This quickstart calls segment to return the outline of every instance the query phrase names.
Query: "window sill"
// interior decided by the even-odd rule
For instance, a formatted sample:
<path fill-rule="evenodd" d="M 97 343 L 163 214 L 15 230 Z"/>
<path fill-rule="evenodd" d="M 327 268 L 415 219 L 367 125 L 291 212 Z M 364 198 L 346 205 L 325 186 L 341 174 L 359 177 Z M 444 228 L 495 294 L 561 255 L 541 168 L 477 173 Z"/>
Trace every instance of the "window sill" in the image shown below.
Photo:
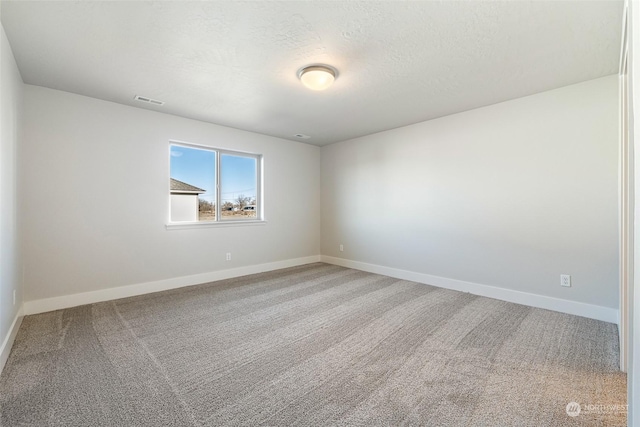
<path fill-rule="evenodd" d="M 267 221 L 265 220 L 237 220 L 235 221 L 229 220 L 227 221 L 219 221 L 183 222 L 174 222 L 166 224 L 166 229 L 169 230 L 191 229 L 202 228 L 230 227 L 245 226 L 255 226 L 266 225 Z"/>

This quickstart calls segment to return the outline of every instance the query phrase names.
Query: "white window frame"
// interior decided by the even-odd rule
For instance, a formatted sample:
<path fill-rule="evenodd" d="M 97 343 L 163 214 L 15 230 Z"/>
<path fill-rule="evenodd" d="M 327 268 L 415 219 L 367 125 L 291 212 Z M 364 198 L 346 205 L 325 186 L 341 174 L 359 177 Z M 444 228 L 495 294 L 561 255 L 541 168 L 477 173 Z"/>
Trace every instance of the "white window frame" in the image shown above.
<path fill-rule="evenodd" d="M 216 185 L 215 194 L 215 203 L 216 207 L 215 220 L 207 221 L 171 221 L 171 194 L 169 185 L 168 198 L 168 221 L 166 225 L 167 229 L 177 229 L 207 227 L 217 227 L 251 225 L 261 225 L 267 223 L 264 218 L 263 187 L 263 155 L 255 153 L 245 152 L 214 147 L 173 140 L 169 140 L 169 157 L 168 174 L 170 179 L 171 155 L 171 150 L 172 146 L 177 146 L 215 152 L 215 173 Z M 256 217 L 244 219 L 240 218 L 222 220 L 221 187 L 221 161 L 222 155 L 229 155 L 256 159 Z M 166 182 L 170 182 L 169 178 Z"/>

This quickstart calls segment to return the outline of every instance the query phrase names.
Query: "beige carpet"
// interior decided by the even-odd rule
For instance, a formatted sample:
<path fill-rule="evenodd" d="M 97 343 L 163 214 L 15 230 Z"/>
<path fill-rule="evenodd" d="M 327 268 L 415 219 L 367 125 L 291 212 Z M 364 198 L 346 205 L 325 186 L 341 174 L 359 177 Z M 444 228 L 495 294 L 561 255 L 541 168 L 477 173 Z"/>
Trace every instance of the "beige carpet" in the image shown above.
<path fill-rule="evenodd" d="M 175 290 L 25 317 L 0 382 L 1 426 L 403 426 L 625 426 L 626 411 L 608 405 L 626 405 L 626 376 L 618 371 L 617 329 L 615 325 L 324 264 L 314 264 Z M 572 400 L 580 404 L 581 413 L 569 418 L 565 409 Z"/>

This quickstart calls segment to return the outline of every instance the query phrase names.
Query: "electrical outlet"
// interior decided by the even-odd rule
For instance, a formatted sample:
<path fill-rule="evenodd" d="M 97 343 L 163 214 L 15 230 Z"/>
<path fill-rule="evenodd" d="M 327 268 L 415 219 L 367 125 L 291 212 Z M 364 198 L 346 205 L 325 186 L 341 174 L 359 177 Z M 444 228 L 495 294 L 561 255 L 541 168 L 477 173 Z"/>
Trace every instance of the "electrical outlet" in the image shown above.
<path fill-rule="evenodd" d="M 343 252 L 344 251 L 344 247 L 343 244 L 340 244 L 339 247 L 340 252 Z"/>
<path fill-rule="evenodd" d="M 564 287 L 571 287 L 571 276 L 569 275 L 561 275 L 560 278 L 561 278 L 560 285 Z"/>
<path fill-rule="evenodd" d="M 226 261 L 230 261 L 231 259 L 231 253 L 229 252 L 227 253 L 226 254 Z"/>
<path fill-rule="evenodd" d="M 16 301 L 16 291 L 14 288 L 13 293 L 13 304 L 15 307 Z"/>

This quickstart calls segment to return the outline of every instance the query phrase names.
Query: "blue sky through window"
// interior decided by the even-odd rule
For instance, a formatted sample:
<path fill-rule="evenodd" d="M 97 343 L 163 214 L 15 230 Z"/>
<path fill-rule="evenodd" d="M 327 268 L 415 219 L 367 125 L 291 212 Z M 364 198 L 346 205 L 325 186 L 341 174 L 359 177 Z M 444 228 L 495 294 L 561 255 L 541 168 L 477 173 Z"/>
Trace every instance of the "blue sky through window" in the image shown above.
<path fill-rule="evenodd" d="M 222 154 L 221 161 L 221 191 L 222 203 L 228 202 L 234 202 L 238 196 L 242 195 L 254 199 L 256 196 L 256 158 L 244 157 L 232 155 Z"/>
<path fill-rule="evenodd" d="M 215 202 L 215 196 L 216 192 L 215 183 L 215 169 L 216 163 L 215 159 L 216 153 L 212 151 L 191 148 L 180 146 L 172 145 L 171 150 L 170 173 L 171 177 L 178 180 L 205 190 L 207 191 L 203 194 L 199 195 L 199 197 L 210 202 Z"/>
<path fill-rule="evenodd" d="M 207 191 L 199 197 L 210 202 L 215 202 L 216 195 L 215 180 L 216 153 L 213 151 L 175 145 L 171 145 L 170 176 L 174 178 Z M 256 172 L 256 158 L 222 154 L 221 161 L 222 203 L 229 201 L 233 202 L 240 194 L 252 198 L 256 198 L 256 185 L 257 181 Z"/>

